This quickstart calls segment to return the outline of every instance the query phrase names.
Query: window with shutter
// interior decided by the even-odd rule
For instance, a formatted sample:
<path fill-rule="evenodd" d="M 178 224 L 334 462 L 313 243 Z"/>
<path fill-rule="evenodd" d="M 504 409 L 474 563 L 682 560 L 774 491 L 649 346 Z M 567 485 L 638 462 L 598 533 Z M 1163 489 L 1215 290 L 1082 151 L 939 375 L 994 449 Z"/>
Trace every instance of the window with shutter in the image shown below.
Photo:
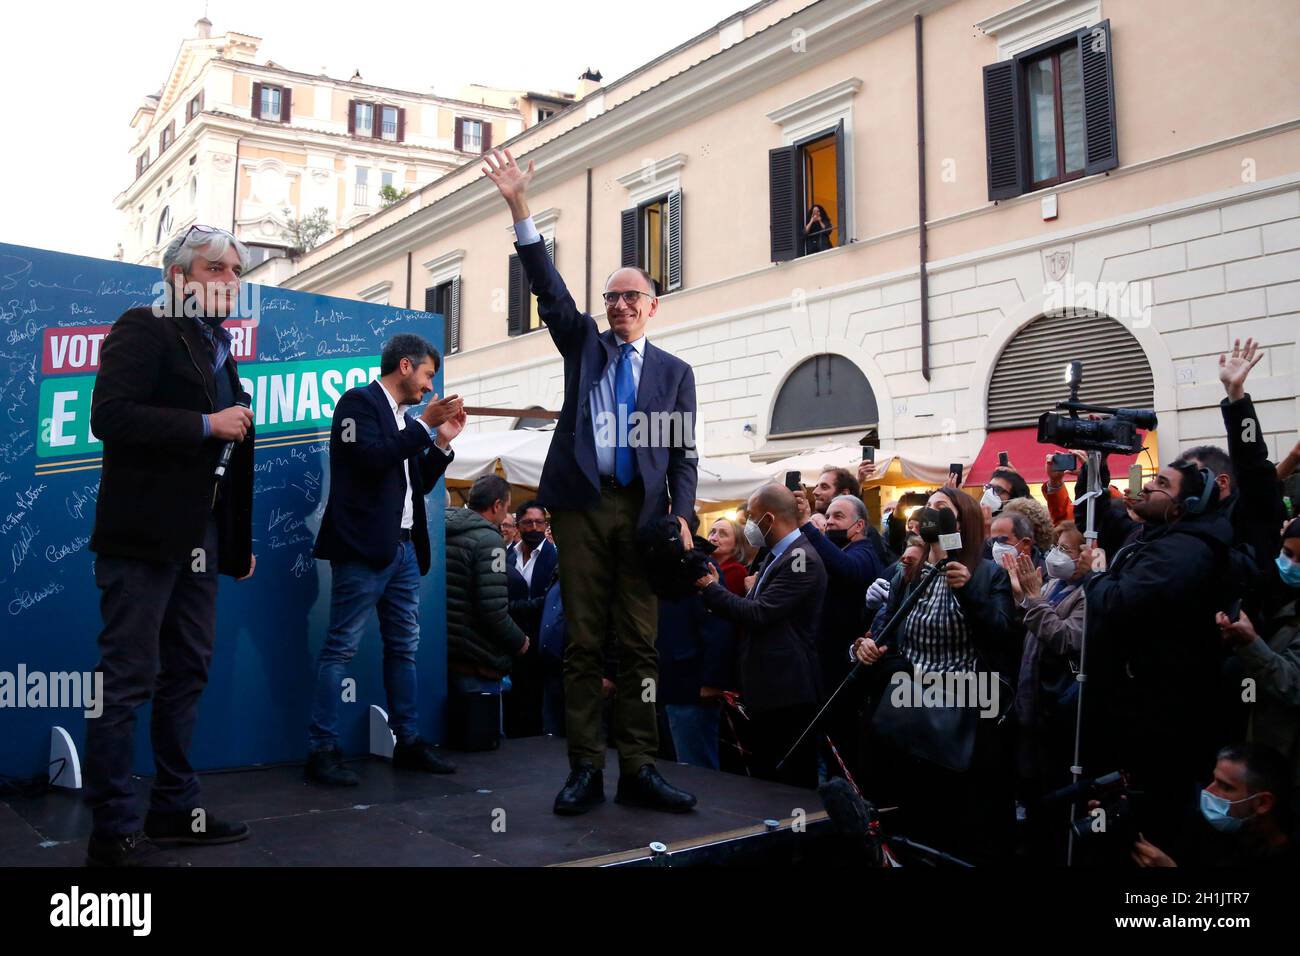
<path fill-rule="evenodd" d="M 348 132 L 351 136 L 356 134 L 357 100 L 348 100 Z"/>
<path fill-rule="evenodd" d="M 464 133 L 464 120 L 457 116 L 454 121 L 454 149 L 457 151 L 463 151 Z"/>
<path fill-rule="evenodd" d="M 1113 74 L 1109 20 L 1019 53 L 1012 59 L 983 67 L 988 196 L 992 202 L 1108 170 L 1118 166 Z"/>
<path fill-rule="evenodd" d="M 445 346 L 447 354 L 454 354 L 460 351 L 460 335 L 461 317 L 460 313 L 461 293 L 461 279 L 457 277 L 449 282 L 448 299 L 446 309 L 447 316 Z"/>
<path fill-rule="evenodd" d="M 398 142 L 405 142 L 405 116 L 406 112 L 405 108 L 399 108 L 397 112 L 397 129 L 396 138 Z"/>
<path fill-rule="evenodd" d="M 492 147 L 492 124 L 488 121 L 481 122 L 481 139 L 480 152 L 486 152 Z"/>
<path fill-rule="evenodd" d="M 798 256 L 801 246 L 799 235 L 801 228 L 801 219 L 799 179 L 800 165 L 799 149 L 795 146 L 785 146 L 769 150 L 769 206 L 770 228 L 770 259 L 775 262 L 792 260 Z"/>
<path fill-rule="evenodd" d="M 621 255 L 620 266 L 625 267 L 641 267 L 640 242 L 640 228 L 638 208 L 632 208 L 621 211 Z"/>
<path fill-rule="evenodd" d="M 682 284 L 682 194 L 679 189 L 668 195 L 667 246 L 667 279 L 665 291 L 671 292 L 681 288 Z"/>
<path fill-rule="evenodd" d="M 1067 396 L 1062 377 L 1068 362 L 1077 359 L 1084 363 L 1085 379 L 1084 399 L 1087 403 L 1123 407 L 1151 408 L 1155 402 L 1151 368 L 1139 342 L 1121 323 L 1103 315 L 1073 310 L 1036 318 L 1017 333 L 999 356 L 990 379 L 987 405 L 989 430 L 1035 425 L 1039 416 Z"/>
<path fill-rule="evenodd" d="M 251 112 L 252 118 L 260 118 L 262 109 L 262 85 L 259 81 L 252 84 Z"/>
<path fill-rule="evenodd" d="M 279 120 L 283 123 L 289 123 L 292 113 L 292 89 L 285 86 L 282 90 L 279 114 Z"/>
<path fill-rule="evenodd" d="M 524 297 L 527 291 L 521 262 L 518 254 L 511 254 L 509 258 L 508 277 L 508 334 L 513 337 L 525 331 L 524 323 L 525 307 Z"/>

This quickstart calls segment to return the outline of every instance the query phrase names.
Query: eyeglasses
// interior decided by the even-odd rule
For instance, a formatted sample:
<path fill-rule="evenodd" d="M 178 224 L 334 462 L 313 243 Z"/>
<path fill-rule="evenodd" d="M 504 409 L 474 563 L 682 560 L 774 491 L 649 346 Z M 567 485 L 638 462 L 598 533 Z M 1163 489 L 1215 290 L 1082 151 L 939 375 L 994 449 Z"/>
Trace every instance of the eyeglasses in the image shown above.
<path fill-rule="evenodd" d="M 202 235 L 217 234 L 226 235 L 232 239 L 236 238 L 228 231 L 220 228 L 197 224 L 189 226 L 182 241 L 186 242 L 192 233 L 197 232 Z"/>
<path fill-rule="evenodd" d="M 984 490 L 993 492 L 996 495 L 1001 498 L 1008 499 L 1010 498 L 1010 491 L 990 483 L 984 486 Z"/>
<path fill-rule="evenodd" d="M 525 519 L 517 522 L 517 526 L 521 529 L 544 529 L 546 522 L 541 519 Z"/>
<path fill-rule="evenodd" d="M 606 306 L 612 306 L 616 305 L 621 297 L 628 305 L 634 307 L 637 305 L 639 297 L 644 297 L 647 299 L 653 299 L 654 295 L 636 290 L 630 290 L 621 292 L 616 291 L 603 293 L 603 298 Z"/>

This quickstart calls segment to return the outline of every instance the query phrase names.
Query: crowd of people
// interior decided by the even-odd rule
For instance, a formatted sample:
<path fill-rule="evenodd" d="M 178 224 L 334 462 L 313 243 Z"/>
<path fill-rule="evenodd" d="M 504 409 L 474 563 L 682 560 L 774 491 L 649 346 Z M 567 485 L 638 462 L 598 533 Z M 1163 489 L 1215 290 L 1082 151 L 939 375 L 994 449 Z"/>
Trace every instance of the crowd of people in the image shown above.
<path fill-rule="evenodd" d="M 870 519 L 862 490 L 875 465 L 824 468 L 815 485 L 794 490 L 775 482 L 757 489 L 736 518 L 722 517 L 683 546 L 708 550 L 711 569 L 693 594 L 658 601 L 660 757 L 809 787 L 845 775 L 877 806 L 897 807 L 891 827 L 973 863 L 1064 863 L 1072 830 L 1078 860 L 1157 866 L 1188 862 L 1294 862 L 1291 828 L 1300 802 L 1300 527 L 1281 488 L 1300 460 L 1300 445 L 1279 463 L 1270 462 L 1264 441 L 1242 441 L 1259 422 L 1243 383 L 1261 353 L 1251 341 L 1223 359 L 1225 447 L 1199 445 L 1160 468 L 1134 497 L 1113 488 L 1103 454 L 1093 540 L 1086 537 L 1088 473 L 1084 451 L 1073 476 L 1050 468 L 1039 499 L 1013 465 L 996 468 L 976 498 L 951 480 L 911 508 L 891 502 L 878 526 Z M 486 621 L 508 606 L 513 625 L 499 639 L 477 626 L 478 641 L 498 641 L 493 690 L 503 690 L 505 737 L 563 733 L 563 615 L 542 616 L 548 599 L 559 605 L 559 569 L 544 507 L 533 499 L 512 510 L 505 481 L 486 476 L 470 492 L 468 509 L 448 509 L 449 544 L 468 512 L 499 526 L 496 547 L 508 549 L 496 583 L 479 576 L 480 612 Z M 960 541 L 922 538 L 923 517 L 948 512 Z M 972 693 L 955 698 L 952 683 L 914 708 L 934 674 L 962 676 Z M 1076 763 L 1076 730 L 1084 784 L 1062 797 Z M 452 587 L 448 612 L 453 636 L 465 627 Z M 615 688 L 617 656 L 610 644 L 603 692 Z M 468 660 L 452 637 L 451 671 L 482 664 Z M 458 559 L 448 546 L 449 581 L 457 576 Z"/>

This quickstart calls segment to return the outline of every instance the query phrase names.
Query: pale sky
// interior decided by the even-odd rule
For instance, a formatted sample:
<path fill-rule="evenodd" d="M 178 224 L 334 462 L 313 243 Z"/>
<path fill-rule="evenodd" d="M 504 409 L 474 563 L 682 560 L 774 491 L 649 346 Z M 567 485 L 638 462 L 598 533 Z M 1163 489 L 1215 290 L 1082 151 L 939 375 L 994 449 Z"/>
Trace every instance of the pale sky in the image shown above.
<path fill-rule="evenodd" d="M 122 227 L 112 201 L 133 179 L 130 119 L 143 98 L 163 85 L 183 39 L 193 35 L 194 23 L 204 12 L 205 0 L 114 0 L 41 0 L 35 3 L 8 2 L 0 13 L 0 80 L 7 124 L 0 173 L 7 192 L 0 213 L 0 241 L 110 259 Z M 658 0 L 651 8 L 630 0 L 599 4 L 577 0 L 509 0 L 364 3 L 320 0 L 309 4 L 267 0 L 211 0 L 206 5 L 214 36 L 232 30 L 262 38 L 256 61 L 271 59 L 285 68 L 347 79 L 358 68 L 367 83 L 454 96 L 468 83 L 517 88 L 574 90 L 578 75 L 589 66 L 601 72 L 607 84 L 749 5 L 752 0 Z"/>

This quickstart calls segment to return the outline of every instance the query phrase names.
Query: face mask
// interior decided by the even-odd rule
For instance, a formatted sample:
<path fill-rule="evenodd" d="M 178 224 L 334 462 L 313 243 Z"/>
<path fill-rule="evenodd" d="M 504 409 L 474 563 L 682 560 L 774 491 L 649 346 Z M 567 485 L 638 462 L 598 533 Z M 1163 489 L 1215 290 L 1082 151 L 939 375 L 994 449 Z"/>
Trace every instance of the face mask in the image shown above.
<path fill-rule="evenodd" d="M 1077 568 L 1077 562 L 1058 547 L 1053 547 L 1045 557 L 1045 566 L 1048 576 L 1053 579 L 1065 581 L 1072 577 Z"/>
<path fill-rule="evenodd" d="M 1234 832 L 1240 829 L 1245 819 L 1229 816 L 1228 807 L 1253 799 L 1257 795 L 1252 795 L 1237 801 L 1231 801 L 1213 794 L 1206 790 L 1202 790 L 1200 798 L 1200 809 L 1207 822 L 1216 829 L 1223 832 Z"/>
<path fill-rule="evenodd" d="M 1017 549 L 1012 545 L 999 543 L 994 543 L 992 547 L 992 557 L 995 563 L 1000 567 L 1002 566 L 1002 559 L 1004 555 L 1014 558 L 1018 553 Z"/>
<path fill-rule="evenodd" d="M 1283 582 L 1287 585 L 1294 588 L 1300 588 L 1300 564 L 1294 563 L 1284 555 L 1279 554 L 1276 560 L 1276 564 L 1280 575 Z"/>
<path fill-rule="evenodd" d="M 849 532 L 844 529 L 828 528 L 825 532 L 826 538 L 832 543 L 838 547 L 843 548 L 849 542 Z"/>
<path fill-rule="evenodd" d="M 532 550 L 539 546 L 545 538 L 545 533 L 542 531 L 524 531 L 520 535 L 523 542 Z"/>
<path fill-rule="evenodd" d="M 752 519 L 747 521 L 744 527 L 744 533 L 747 541 L 753 548 L 758 549 L 766 547 L 766 540 L 759 526 L 761 519 Z"/>
<path fill-rule="evenodd" d="M 980 500 L 980 505 L 989 507 L 992 514 L 997 515 L 1002 508 L 1004 503 L 1000 497 L 991 490 L 986 488 Z"/>

